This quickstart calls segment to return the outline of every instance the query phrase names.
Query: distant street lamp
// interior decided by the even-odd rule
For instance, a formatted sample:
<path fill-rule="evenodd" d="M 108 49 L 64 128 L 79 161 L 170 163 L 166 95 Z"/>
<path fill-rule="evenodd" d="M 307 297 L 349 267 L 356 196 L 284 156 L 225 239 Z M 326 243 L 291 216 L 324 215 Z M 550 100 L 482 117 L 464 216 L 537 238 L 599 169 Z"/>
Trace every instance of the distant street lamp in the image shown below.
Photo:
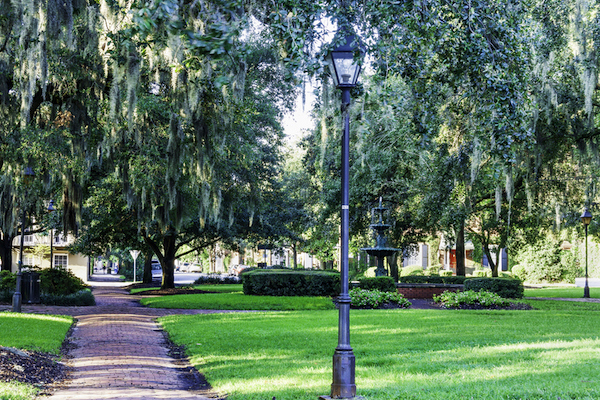
<path fill-rule="evenodd" d="M 586 243 L 585 250 L 586 259 L 585 266 L 585 280 L 584 293 L 583 298 L 590 298 L 588 280 L 588 226 L 591 222 L 592 218 L 592 213 L 586 208 L 581 216 L 581 220 L 585 227 L 585 239 Z"/>
<path fill-rule="evenodd" d="M 352 398 L 356 397 L 355 372 L 355 357 L 350 342 L 350 332 L 349 313 L 351 300 L 348 292 L 349 286 L 349 261 L 348 257 L 349 243 L 349 114 L 348 110 L 351 100 L 351 89 L 355 87 L 361 70 L 360 64 L 356 62 L 354 56 L 359 50 L 356 45 L 356 39 L 354 35 L 346 34 L 342 45 L 335 48 L 328 54 L 328 61 L 336 87 L 342 91 L 343 130 L 341 156 L 341 247 L 340 251 L 341 287 L 341 292 L 338 298 L 339 309 L 338 334 L 338 343 L 333 356 L 333 382 L 331 386 L 331 396 L 322 396 L 321 399 L 337 399 Z"/>
<path fill-rule="evenodd" d="M 12 302 L 13 312 L 20 313 L 21 311 L 22 299 L 21 290 L 23 257 L 24 243 L 25 227 L 26 219 L 25 204 L 27 196 L 27 188 L 31 183 L 35 175 L 33 169 L 30 167 L 26 167 L 24 171 L 23 180 L 25 191 L 21 207 L 22 208 L 21 225 L 20 248 L 15 292 L 13 295 Z"/>
<path fill-rule="evenodd" d="M 52 226 L 50 226 L 50 269 L 54 268 L 53 267 L 53 230 Z M 54 201 L 50 200 L 47 210 L 48 211 L 50 215 L 55 211 L 54 205 Z M 50 223 L 51 224 L 51 220 Z"/>

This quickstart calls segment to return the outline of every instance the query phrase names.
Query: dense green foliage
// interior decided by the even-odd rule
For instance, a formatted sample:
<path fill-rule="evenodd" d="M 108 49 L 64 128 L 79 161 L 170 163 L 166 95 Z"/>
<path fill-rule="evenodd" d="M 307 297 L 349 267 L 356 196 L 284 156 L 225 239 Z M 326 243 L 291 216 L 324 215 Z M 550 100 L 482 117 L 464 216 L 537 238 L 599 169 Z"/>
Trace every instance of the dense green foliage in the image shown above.
<path fill-rule="evenodd" d="M 57 294 L 45 293 L 40 295 L 40 299 L 41 303 L 46 305 L 69 306 L 92 306 L 96 304 L 95 299 L 92 293 L 89 289 L 85 289 L 74 293 L 68 294 Z"/>
<path fill-rule="evenodd" d="M 243 290 L 245 295 L 282 296 L 334 296 L 340 294 L 340 276 L 338 272 L 331 271 L 289 270 L 255 270 L 242 275 Z"/>
<path fill-rule="evenodd" d="M 382 291 L 375 289 L 368 289 L 356 288 L 349 291 L 349 295 L 351 299 L 351 308 L 360 309 L 394 308 L 409 308 L 411 305 L 410 301 L 404 298 L 403 295 L 396 292 Z"/>
<path fill-rule="evenodd" d="M 366 290 L 378 290 L 382 292 L 396 292 L 396 285 L 394 279 L 391 277 L 381 276 L 383 277 L 377 277 L 369 278 L 365 277 L 359 279 L 360 288 Z"/>
<path fill-rule="evenodd" d="M 477 292 L 482 291 L 486 291 L 494 293 L 504 298 L 522 298 L 524 291 L 523 283 L 519 279 L 501 278 L 473 278 L 465 281 L 464 285 L 465 291 L 473 291 Z"/>
<path fill-rule="evenodd" d="M 87 287 L 81 279 L 77 277 L 69 270 L 62 268 L 55 268 L 51 269 L 43 269 L 38 271 L 40 275 L 40 289 L 42 293 L 53 295 L 72 295 L 81 291 Z"/>
<path fill-rule="evenodd" d="M 400 277 L 411 276 L 422 276 L 424 275 L 424 271 L 422 266 L 409 266 L 402 268 L 400 271 Z"/>
<path fill-rule="evenodd" d="M 465 291 L 455 292 L 446 291 L 440 295 L 434 295 L 433 299 L 436 303 L 440 303 L 443 307 L 452 309 L 453 308 L 462 308 L 466 306 L 479 306 L 485 308 L 501 308 L 509 305 L 509 301 L 495 293 L 484 290 L 475 291 L 473 290 L 469 290 Z"/>
<path fill-rule="evenodd" d="M 557 243 L 549 241 L 542 241 L 542 242 L 529 244 L 525 245 L 518 254 L 517 262 L 518 266 L 513 267 L 513 272 L 522 280 L 532 283 L 554 283 L 558 282 L 575 283 L 575 278 L 583 275 L 583 269 L 579 261 L 576 256 L 576 250 L 561 250 Z"/>
<path fill-rule="evenodd" d="M 555 310 L 504 311 L 500 310 L 352 310 L 351 317 L 352 346 L 356 355 L 356 372 L 357 394 L 370 399 L 460 400 L 473 398 L 489 400 L 518 399 L 554 400 L 558 398 L 589 399 L 600 396 L 596 382 L 600 377 L 600 362 L 595 354 L 599 348 L 600 304 L 586 304 L 590 309 L 577 310 L 570 302 L 553 302 L 560 307 Z M 186 346 L 191 363 L 205 376 L 215 390 L 233 400 L 256 400 L 275 397 L 279 400 L 307 399 L 330 393 L 331 377 L 331 356 L 336 346 L 338 312 L 332 310 L 305 312 L 226 314 L 162 317 L 160 321 L 175 343 Z M 531 301 L 532 306 L 547 304 L 542 301 Z"/>

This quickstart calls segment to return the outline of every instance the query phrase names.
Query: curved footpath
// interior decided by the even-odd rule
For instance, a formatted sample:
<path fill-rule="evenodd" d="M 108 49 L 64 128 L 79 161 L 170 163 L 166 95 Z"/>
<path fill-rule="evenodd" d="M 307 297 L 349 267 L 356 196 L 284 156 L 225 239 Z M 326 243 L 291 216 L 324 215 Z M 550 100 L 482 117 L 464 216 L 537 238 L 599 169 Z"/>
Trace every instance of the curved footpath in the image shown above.
<path fill-rule="evenodd" d="M 122 400 L 187 399 L 207 400 L 210 398 L 201 395 L 197 377 L 186 360 L 176 360 L 168 355 L 169 350 L 162 330 L 155 321 L 157 317 L 173 314 L 197 314 L 219 312 L 223 311 L 199 310 L 152 309 L 139 306 L 139 296 L 130 295 L 116 283 L 92 281 L 93 292 L 96 299 L 96 306 L 84 307 L 67 307 L 23 305 L 23 312 L 71 315 L 77 320 L 69 340 L 75 349 L 70 350 L 67 364 L 73 368 L 69 380 L 65 382 L 62 389 L 57 389 L 48 399 L 53 400 L 101 400 L 118 399 Z"/>

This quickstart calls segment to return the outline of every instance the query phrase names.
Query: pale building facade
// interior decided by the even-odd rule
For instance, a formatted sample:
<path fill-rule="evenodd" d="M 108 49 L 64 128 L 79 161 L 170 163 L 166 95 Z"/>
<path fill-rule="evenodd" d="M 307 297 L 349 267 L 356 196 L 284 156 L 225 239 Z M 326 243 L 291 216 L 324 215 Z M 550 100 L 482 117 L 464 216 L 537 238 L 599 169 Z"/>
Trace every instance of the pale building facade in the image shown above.
<path fill-rule="evenodd" d="M 66 235 L 61 234 L 51 235 L 32 234 L 24 236 L 23 267 L 30 266 L 43 269 L 52 267 L 50 266 L 65 268 L 84 281 L 88 281 L 89 274 L 88 270 L 89 266 L 89 257 L 69 252 L 68 246 L 74 242 L 74 238 L 70 235 Z M 16 272 L 18 268 L 18 264 L 20 255 L 20 246 L 21 236 L 19 235 L 13 239 L 13 246 L 11 271 Z M 50 255 L 51 251 L 51 236 L 52 238 L 52 265 Z"/>

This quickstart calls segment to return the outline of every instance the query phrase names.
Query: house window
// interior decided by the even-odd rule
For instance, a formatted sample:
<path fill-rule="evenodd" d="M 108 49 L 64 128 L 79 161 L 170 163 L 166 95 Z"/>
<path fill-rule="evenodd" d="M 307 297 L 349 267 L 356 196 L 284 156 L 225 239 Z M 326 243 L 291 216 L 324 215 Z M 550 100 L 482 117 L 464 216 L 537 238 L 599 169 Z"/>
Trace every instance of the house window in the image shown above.
<path fill-rule="evenodd" d="M 66 242 L 65 238 L 63 234 L 55 234 L 54 237 L 54 244 L 59 244 L 57 245 L 65 244 Z"/>
<path fill-rule="evenodd" d="M 33 266 L 34 264 L 34 256 L 31 254 L 23 254 L 22 267 L 29 266 Z M 26 235 L 25 237 L 27 237 Z"/>
<path fill-rule="evenodd" d="M 28 234 L 24 235 L 23 240 L 24 244 L 33 244 L 34 240 L 34 235 L 26 235 Z M 29 230 L 30 229 L 26 229 L 25 232 L 28 232 Z"/>
<path fill-rule="evenodd" d="M 68 255 L 64 254 L 55 254 L 54 257 L 54 267 L 65 268 L 68 266 Z"/>

